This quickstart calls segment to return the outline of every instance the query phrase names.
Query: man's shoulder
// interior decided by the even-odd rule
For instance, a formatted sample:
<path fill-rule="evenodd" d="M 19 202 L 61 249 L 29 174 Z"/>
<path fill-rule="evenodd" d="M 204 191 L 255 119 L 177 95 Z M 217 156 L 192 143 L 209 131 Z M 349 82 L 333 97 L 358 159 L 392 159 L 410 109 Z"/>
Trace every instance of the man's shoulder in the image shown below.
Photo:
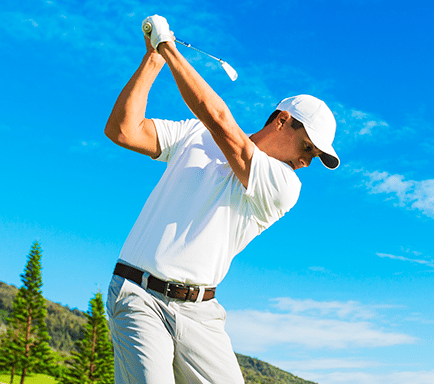
<path fill-rule="evenodd" d="M 298 199 L 302 185 L 300 180 L 292 168 L 287 164 L 265 153 L 255 146 L 250 175 L 249 184 L 246 194 L 255 198 L 259 198 L 262 202 L 269 201 L 269 206 L 274 205 L 279 206 L 279 210 L 286 212 L 293 207 Z"/>
<path fill-rule="evenodd" d="M 197 119 L 191 119 L 175 121 L 175 120 L 152 119 L 155 125 L 156 130 L 162 153 L 157 160 L 169 162 L 173 155 L 183 148 L 188 147 L 191 143 L 203 141 L 201 136 L 205 135 L 208 131 L 203 124 Z"/>

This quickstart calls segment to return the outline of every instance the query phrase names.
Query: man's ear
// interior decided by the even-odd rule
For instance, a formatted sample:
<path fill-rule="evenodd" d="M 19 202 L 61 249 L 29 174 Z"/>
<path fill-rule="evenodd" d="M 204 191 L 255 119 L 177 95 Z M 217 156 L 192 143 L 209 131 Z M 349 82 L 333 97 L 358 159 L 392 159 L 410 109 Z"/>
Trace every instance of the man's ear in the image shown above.
<path fill-rule="evenodd" d="M 276 129 L 280 131 L 291 118 L 291 116 L 289 112 L 287 111 L 281 111 L 277 117 L 276 120 Z"/>

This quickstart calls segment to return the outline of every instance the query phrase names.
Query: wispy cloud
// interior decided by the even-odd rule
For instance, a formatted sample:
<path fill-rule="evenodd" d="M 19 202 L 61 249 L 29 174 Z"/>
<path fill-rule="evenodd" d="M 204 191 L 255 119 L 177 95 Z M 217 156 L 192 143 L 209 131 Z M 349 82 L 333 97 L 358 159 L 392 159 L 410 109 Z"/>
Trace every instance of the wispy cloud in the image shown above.
<path fill-rule="evenodd" d="M 353 109 L 347 109 L 341 104 L 336 104 L 334 107 L 335 116 L 338 124 L 340 123 L 345 133 L 353 137 L 362 136 L 371 136 L 374 132 L 389 126 L 388 124 L 379 117 L 373 114 Z"/>
<path fill-rule="evenodd" d="M 361 303 L 354 301 L 341 302 L 339 301 L 317 301 L 310 299 L 300 300 L 286 297 L 280 298 L 272 299 L 273 304 L 276 308 L 294 313 L 308 313 L 321 316 L 332 316 L 340 318 L 359 318 L 366 319 L 373 318 L 375 314 L 370 307 L 362 305 Z"/>
<path fill-rule="evenodd" d="M 320 266 L 311 266 L 307 268 L 310 269 L 308 270 L 315 272 L 326 273 L 330 273 L 332 272 L 324 267 Z"/>
<path fill-rule="evenodd" d="M 402 256 L 397 256 L 389 254 L 380 253 L 376 253 L 376 255 L 382 258 L 388 258 L 396 260 L 404 261 L 412 263 L 419 264 L 426 266 L 428 266 L 434 268 L 434 260 L 415 259 Z"/>
<path fill-rule="evenodd" d="M 423 314 L 419 312 L 412 312 L 414 313 L 410 313 L 408 317 L 405 318 L 406 321 L 416 322 L 420 324 L 434 324 L 434 320 L 430 318 L 428 318 Z"/>
<path fill-rule="evenodd" d="M 277 298 L 272 300 L 273 306 L 280 312 L 251 310 L 233 311 L 228 312 L 227 328 L 236 350 L 248 353 L 263 352 L 278 346 L 300 346 L 310 349 L 319 349 L 323 348 L 334 349 L 359 348 L 375 348 L 375 347 L 414 343 L 417 339 L 412 336 L 402 333 L 388 331 L 377 325 L 375 321 L 376 313 L 373 306 L 365 306 L 355 301 L 341 302 L 321 302 L 308 299 L 300 300 L 289 298 Z"/>
<path fill-rule="evenodd" d="M 434 154 L 434 140 L 432 139 L 427 138 L 427 141 L 423 142 L 421 145 L 422 148 L 427 154 L 432 155 L 433 152 Z"/>
<path fill-rule="evenodd" d="M 310 349 L 322 349 L 371 348 L 413 343 L 417 340 L 409 335 L 393 332 L 386 332 L 371 322 L 326 319 L 313 316 L 303 316 L 288 314 L 280 314 L 250 310 L 244 311 L 231 311 L 228 316 L 227 329 L 236 350 L 252 353 L 262 352 L 280 345 L 300 346 Z"/>
<path fill-rule="evenodd" d="M 97 150 L 101 147 L 100 143 L 95 141 L 84 141 L 84 140 L 70 147 L 70 151 L 75 152 L 88 152 L 92 151 Z"/>
<path fill-rule="evenodd" d="M 75 155 L 79 154 L 85 156 L 95 156 L 102 157 L 107 160 L 117 159 L 118 155 L 116 149 L 112 146 L 108 145 L 104 145 L 97 141 L 89 140 L 81 140 L 70 146 L 68 150 Z"/>
<path fill-rule="evenodd" d="M 0 15 L 0 31 L 5 38 L 2 43 L 16 45 L 15 41 L 48 43 L 53 44 L 53 59 L 75 63 L 77 68 L 83 68 L 83 75 L 93 76 L 102 74 L 112 80 L 126 72 L 130 75 L 139 64 L 141 55 L 145 53 L 145 46 L 140 24 L 146 16 L 157 13 L 165 15 L 170 20 L 174 30 L 187 37 L 191 34 L 202 37 L 202 41 L 218 44 L 216 40 L 230 41 L 230 36 L 217 23 L 224 23 L 225 15 L 218 15 L 212 10 L 206 11 L 207 6 L 202 7 L 202 11 L 190 12 L 195 6 L 191 0 L 187 0 L 181 3 L 172 1 L 156 4 L 143 5 L 126 0 L 98 2 L 93 0 L 84 2 L 74 1 L 69 2 L 36 0 L 31 2 L 24 0 L 19 7 L 9 1 L 5 10 Z M 211 33 L 212 28 L 221 30 L 219 34 Z"/>
<path fill-rule="evenodd" d="M 420 211 L 423 215 L 434 218 L 434 179 L 423 180 L 419 181 L 413 180 L 405 180 L 405 175 L 391 174 L 387 172 L 373 171 L 375 172 L 362 171 L 364 177 L 363 184 L 371 194 L 383 194 L 387 195 L 387 200 L 392 201 L 395 206 L 403 207 L 407 209 Z"/>
<path fill-rule="evenodd" d="M 376 367 L 381 366 L 380 362 L 361 359 L 349 358 L 320 358 L 318 359 L 307 360 L 287 361 L 277 361 L 275 360 L 270 363 L 283 369 L 292 372 L 295 370 L 321 370 L 344 369 L 356 369 Z"/>
<path fill-rule="evenodd" d="M 331 105 L 331 109 L 332 109 L 336 119 L 338 127 L 334 146 L 339 149 L 347 149 L 348 146 L 352 145 L 361 140 L 366 140 L 371 141 L 374 135 L 376 139 L 380 136 L 384 134 L 389 125 L 386 121 L 384 121 L 381 117 L 371 113 L 358 110 L 353 108 L 349 108 L 340 103 L 336 102 Z"/>
<path fill-rule="evenodd" d="M 338 372 L 326 373 L 303 371 L 293 371 L 293 374 L 322 384 L 346 384 L 350 383 L 355 384 L 383 384 L 387 383 L 394 384 L 432 384 L 434 381 L 434 370 L 432 371 L 422 371 L 418 372 L 412 371 L 397 371 L 390 373 L 377 373 L 355 372 Z"/>
<path fill-rule="evenodd" d="M 432 136 L 433 126 L 424 118 L 426 114 L 424 108 L 413 115 L 405 115 L 397 121 L 388 122 L 379 114 L 347 106 L 338 101 L 330 104 L 337 122 L 337 130 L 334 145 L 341 153 L 349 152 L 357 145 L 364 145 L 363 149 L 356 152 L 351 152 L 351 158 L 355 158 L 357 155 L 364 156 L 364 162 L 368 160 L 366 154 L 370 154 L 369 161 L 384 161 L 383 152 L 393 146 L 394 163 L 413 170 L 421 168 L 429 169 L 429 158 L 426 154 L 431 154 L 434 149 L 434 140 Z M 418 138 L 411 146 L 408 145 L 409 141 Z"/>

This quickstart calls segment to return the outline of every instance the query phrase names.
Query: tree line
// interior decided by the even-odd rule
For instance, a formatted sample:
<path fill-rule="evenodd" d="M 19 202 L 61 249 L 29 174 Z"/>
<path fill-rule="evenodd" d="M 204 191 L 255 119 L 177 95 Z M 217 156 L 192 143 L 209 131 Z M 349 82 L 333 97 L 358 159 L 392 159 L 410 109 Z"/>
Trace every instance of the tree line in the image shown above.
<path fill-rule="evenodd" d="M 50 340 L 46 322 L 47 312 L 47 306 L 41 290 L 42 286 L 41 263 L 42 251 L 39 243 L 35 241 L 31 247 L 23 274 L 20 275 L 22 284 L 15 297 L 11 314 L 6 318 L 7 330 L 0 338 L 0 371 L 10 375 L 10 384 L 14 383 L 14 379 L 18 376 L 20 384 L 24 384 L 25 377 L 30 373 L 41 373 L 55 376 L 61 384 L 114 384 L 114 372 L 113 349 L 109 336 L 109 332 L 101 293 L 99 292 L 90 300 L 88 312 L 85 314 L 87 319 L 81 338 L 75 341 L 75 349 L 65 368 L 59 366 L 55 361 L 55 355 L 49 344 Z"/>

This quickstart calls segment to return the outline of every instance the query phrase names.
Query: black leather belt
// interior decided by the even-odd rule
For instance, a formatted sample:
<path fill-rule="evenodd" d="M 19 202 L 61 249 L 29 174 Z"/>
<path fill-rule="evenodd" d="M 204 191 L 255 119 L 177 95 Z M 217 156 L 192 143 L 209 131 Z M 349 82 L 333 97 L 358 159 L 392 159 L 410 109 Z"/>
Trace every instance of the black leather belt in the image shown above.
<path fill-rule="evenodd" d="M 148 278 L 147 288 L 163 294 L 168 297 L 186 301 L 196 301 L 200 291 L 198 286 L 192 286 L 176 283 L 166 282 L 151 275 Z M 141 286 L 143 273 L 144 272 L 132 267 L 121 263 L 117 263 L 114 272 L 114 274 L 134 282 Z M 206 288 L 203 297 L 202 301 L 206 301 L 215 298 L 215 288 Z"/>

